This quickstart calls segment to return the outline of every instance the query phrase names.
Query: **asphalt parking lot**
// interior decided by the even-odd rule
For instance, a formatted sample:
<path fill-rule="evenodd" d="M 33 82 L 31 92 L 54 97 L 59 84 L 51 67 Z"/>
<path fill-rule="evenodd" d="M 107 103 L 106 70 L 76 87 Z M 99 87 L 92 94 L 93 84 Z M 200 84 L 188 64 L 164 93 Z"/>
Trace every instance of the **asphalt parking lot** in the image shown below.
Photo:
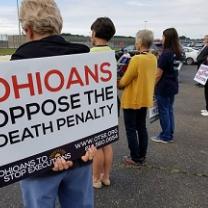
<path fill-rule="evenodd" d="M 171 144 L 159 144 L 149 141 L 149 147 L 148 151 L 147 162 L 145 166 L 141 168 L 137 167 L 127 167 L 123 165 L 121 159 L 123 155 L 127 155 L 128 151 L 125 134 L 122 114 L 119 121 L 120 125 L 120 140 L 113 145 L 114 149 L 114 161 L 111 180 L 112 184 L 109 188 L 105 188 L 95 191 L 95 200 L 96 208 L 208 208 L 208 133 L 207 129 L 208 125 L 208 117 L 201 117 L 200 110 L 204 108 L 203 88 L 196 87 L 193 80 L 196 70 L 196 66 L 184 66 L 180 74 L 180 92 L 176 99 L 175 103 L 176 127 L 175 142 Z M 21 198 L 18 184 L 14 184 L 0 189 L 0 208 L 21 208 Z M 149 137 L 159 132 L 159 123 L 148 124 Z"/>

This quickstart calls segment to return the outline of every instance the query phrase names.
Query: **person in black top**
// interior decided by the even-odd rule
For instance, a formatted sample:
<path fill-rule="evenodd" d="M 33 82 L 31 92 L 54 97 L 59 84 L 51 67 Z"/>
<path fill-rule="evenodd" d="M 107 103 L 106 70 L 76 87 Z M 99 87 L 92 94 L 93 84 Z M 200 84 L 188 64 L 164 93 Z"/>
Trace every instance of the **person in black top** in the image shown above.
<path fill-rule="evenodd" d="M 156 136 L 150 139 L 155 142 L 166 143 L 172 142 L 174 137 L 174 116 L 173 107 L 175 95 L 178 93 L 179 84 L 178 86 L 178 68 L 177 70 L 178 61 L 181 57 L 181 49 L 177 32 L 174 28 L 168 28 L 163 33 L 163 49 L 162 53 L 159 58 L 158 63 L 158 70 L 156 80 L 156 88 L 155 90 L 158 107 L 160 123 L 162 131 Z"/>
<path fill-rule="evenodd" d="M 202 65 L 200 64 L 204 64 L 208 65 L 208 59 L 207 61 L 208 55 L 208 35 L 205 35 L 204 40 L 204 45 L 202 49 L 200 51 L 197 57 L 197 68 L 200 69 L 198 68 Z M 202 110 L 201 111 L 201 115 L 204 116 L 208 116 L 208 81 L 204 86 L 198 83 L 196 85 L 200 87 L 204 87 L 204 91 L 206 104 L 206 109 Z"/>
<path fill-rule="evenodd" d="M 199 69 L 200 65 L 206 61 L 208 54 L 208 36 L 207 34 L 204 38 L 204 45 L 202 49 L 200 51 L 197 57 L 197 65 Z"/>
<path fill-rule="evenodd" d="M 57 158 L 51 171 L 39 176 L 25 179 L 20 182 L 23 198 L 24 207 L 29 208 L 50 208 L 55 207 L 55 202 L 58 195 L 61 208 L 93 208 L 93 192 L 92 183 L 91 162 L 86 162 L 92 159 L 96 151 L 94 147 L 91 147 L 81 159 L 76 161 L 67 161 L 63 159 Z M 87 46 L 79 44 L 75 44 L 67 42 L 59 35 L 62 28 L 62 18 L 59 10 L 54 0 L 23 0 L 21 4 L 20 13 L 20 20 L 28 42 L 19 47 L 13 55 L 12 54 L 11 60 L 46 57 L 70 54 L 86 53 L 90 52 Z M 76 164 L 76 168 L 72 167 Z M 52 170 L 55 174 L 52 174 Z"/>
<path fill-rule="evenodd" d="M 206 109 L 202 110 L 201 111 L 201 115 L 204 116 L 208 116 L 208 81 L 207 81 L 204 87 L 204 91 L 205 101 Z M 202 64 L 208 65 L 208 55 L 204 63 Z"/>
<path fill-rule="evenodd" d="M 205 35 L 204 40 L 204 45 L 200 51 L 197 57 L 197 71 L 201 65 L 202 64 L 207 61 L 206 60 L 206 59 L 208 55 L 208 35 Z M 199 83 L 197 83 L 196 86 L 201 87 L 205 87 Z M 203 113 L 204 113 L 204 110 L 200 111 Z"/>

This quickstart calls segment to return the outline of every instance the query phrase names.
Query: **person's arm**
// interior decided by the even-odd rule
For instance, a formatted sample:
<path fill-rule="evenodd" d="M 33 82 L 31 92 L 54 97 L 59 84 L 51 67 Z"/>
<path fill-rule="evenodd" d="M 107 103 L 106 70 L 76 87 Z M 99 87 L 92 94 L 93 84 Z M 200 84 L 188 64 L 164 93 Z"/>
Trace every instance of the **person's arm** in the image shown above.
<path fill-rule="evenodd" d="M 208 55 L 208 46 L 206 46 L 199 54 L 197 57 L 197 63 L 199 64 L 203 63 L 206 59 L 206 58 Z"/>
<path fill-rule="evenodd" d="M 160 56 L 158 60 L 158 68 L 156 72 L 156 80 L 155 85 L 159 84 L 158 83 L 161 79 L 165 69 L 166 69 L 168 62 L 169 56 L 168 58 L 168 53 L 164 52 L 160 55 Z"/>
<path fill-rule="evenodd" d="M 118 83 L 118 88 L 121 89 L 122 89 L 129 85 L 132 81 L 133 80 L 137 77 L 138 73 L 137 68 L 139 67 L 138 64 L 138 57 L 134 56 L 136 57 L 134 57 L 131 59 L 127 69 L 120 81 Z"/>
<path fill-rule="evenodd" d="M 156 72 L 156 78 L 155 85 L 157 85 L 157 84 L 160 80 L 163 74 L 163 70 L 160 68 L 158 68 Z"/>

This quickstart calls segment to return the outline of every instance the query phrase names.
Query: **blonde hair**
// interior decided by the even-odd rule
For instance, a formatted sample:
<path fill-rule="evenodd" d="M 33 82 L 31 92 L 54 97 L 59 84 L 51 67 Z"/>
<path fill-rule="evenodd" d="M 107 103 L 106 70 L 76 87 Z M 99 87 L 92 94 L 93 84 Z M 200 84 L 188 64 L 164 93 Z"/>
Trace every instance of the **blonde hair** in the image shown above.
<path fill-rule="evenodd" d="M 136 42 L 139 43 L 137 42 L 141 41 L 141 45 L 147 48 L 150 48 L 153 42 L 154 38 L 153 32 L 149 30 L 141 30 L 137 32 L 136 37 Z"/>
<path fill-rule="evenodd" d="M 60 34 L 62 29 L 63 21 L 58 7 L 54 0 L 23 0 L 21 4 L 20 11 L 20 21 L 22 25 L 23 29 L 27 27 L 31 27 L 33 31 L 41 35 L 48 34 L 54 35 L 56 34 Z"/>

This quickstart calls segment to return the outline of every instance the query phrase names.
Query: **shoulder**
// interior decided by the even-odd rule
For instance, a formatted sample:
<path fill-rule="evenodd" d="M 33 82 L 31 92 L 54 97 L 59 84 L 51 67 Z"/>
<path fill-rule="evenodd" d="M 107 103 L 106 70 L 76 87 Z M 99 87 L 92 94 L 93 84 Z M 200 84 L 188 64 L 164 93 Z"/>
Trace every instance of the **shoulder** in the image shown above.
<path fill-rule="evenodd" d="M 135 63 L 135 64 L 139 62 L 141 60 L 141 56 L 139 55 L 135 55 L 130 59 L 130 63 Z"/>
<path fill-rule="evenodd" d="M 173 51 L 166 49 L 165 50 L 164 49 L 159 57 L 159 61 L 168 60 L 173 58 L 174 56 L 174 55 Z"/>
<path fill-rule="evenodd" d="M 143 61 L 152 60 L 156 61 L 157 59 L 155 55 L 149 52 L 150 53 L 139 54 L 132 57 L 132 58 L 135 62 L 138 61 L 136 62 Z"/>
<path fill-rule="evenodd" d="M 90 51 L 88 46 L 81 44 L 68 42 L 60 36 L 49 36 L 49 37 L 41 39 L 42 40 L 33 41 L 26 43 L 19 47 L 16 51 L 12 56 L 11 60 L 23 59 L 32 58 L 36 58 L 54 56 L 65 55 L 76 54 L 87 53 Z"/>
<path fill-rule="evenodd" d="M 90 47 L 90 52 L 97 52 L 97 47 L 92 47 L 91 49 Z"/>
<path fill-rule="evenodd" d="M 68 47 L 72 49 L 72 51 L 73 49 L 76 54 L 76 52 L 81 53 L 86 53 L 90 52 L 90 51 L 89 47 L 83 44 L 73 43 L 67 43 L 69 44 Z"/>
<path fill-rule="evenodd" d="M 206 52 L 208 52 L 208 46 L 205 47 Z"/>
<path fill-rule="evenodd" d="M 98 46 L 96 47 L 97 46 L 93 47 L 90 49 L 90 52 L 99 52 L 112 51 L 112 49 L 108 46 Z"/>
<path fill-rule="evenodd" d="M 36 42 L 36 41 L 33 42 L 29 42 L 22 45 L 18 48 L 17 49 L 13 55 L 11 56 L 11 60 L 15 60 L 27 58 L 27 56 L 26 58 L 27 54 L 29 54 L 34 50 L 36 49 L 36 44 L 33 43 Z"/>
<path fill-rule="evenodd" d="M 164 49 L 161 54 L 161 56 L 165 57 L 169 57 L 174 55 L 173 51 L 168 49 Z"/>

